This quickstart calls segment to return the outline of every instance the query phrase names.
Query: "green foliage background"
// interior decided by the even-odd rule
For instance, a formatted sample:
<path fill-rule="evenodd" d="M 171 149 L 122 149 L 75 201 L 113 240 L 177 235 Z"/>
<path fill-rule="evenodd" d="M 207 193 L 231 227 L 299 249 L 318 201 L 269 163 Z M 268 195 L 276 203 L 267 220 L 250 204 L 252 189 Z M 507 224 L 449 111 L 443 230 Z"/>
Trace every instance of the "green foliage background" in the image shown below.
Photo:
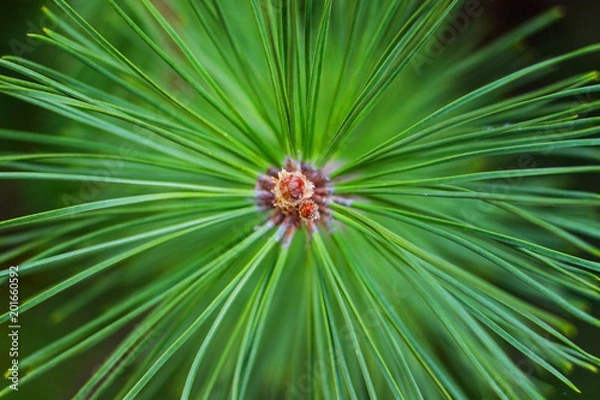
<path fill-rule="evenodd" d="M 588 44 L 600 42 L 600 29 L 596 23 L 600 14 L 600 3 L 594 0 L 565 2 L 566 17 L 554 26 L 524 43 L 532 53 L 542 57 L 556 54 Z M 55 192 L 57 183 L 45 182 L 25 183 L 10 181 L 2 183 L 0 197 L 0 220 L 38 210 L 64 206 L 60 199 L 49 197 L 45 193 Z M 2 127 L 32 131 L 50 131 L 61 123 L 61 118 L 23 102 L 17 102 L 0 94 L 0 116 Z M 12 52 L 8 42 L 14 38 L 25 42 L 24 34 L 32 30 L 25 21 L 32 21 L 35 28 L 39 19 L 38 7 L 44 3 L 37 0 L 24 0 L 10 3 L 0 17 L 0 53 L 5 54 Z M 551 5 L 560 4 L 558 1 L 507 1 L 495 3 L 485 15 L 482 22 L 495 27 L 490 39 Z M 49 381 L 56 382 L 54 386 L 27 386 L 18 398 L 46 398 L 59 399 L 81 386 L 87 377 L 87 373 L 81 373 L 81 368 L 72 368 L 76 363 L 69 363 L 51 372 Z M 58 338 L 59 333 L 45 329 L 46 323 L 42 318 L 45 312 L 58 305 L 50 302 L 23 319 L 22 351 L 26 353 L 28 349 L 39 348 L 42 344 Z M 598 376 L 577 368 L 572 380 L 587 394 L 579 396 L 567 391 L 558 393 L 559 398 L 593 399 L 600 390 Z M 581 323 L 579 329 L 578 343 L 594 354 L 600 354 L 600 343 L 597 339 L 598 329 Z M 93 369 L 94 358 L 101 361 L 116 342 L 107 342 L 94 349 L 92 355 L 86 354 L 83 358 L 88 368 Z M 35 275 L 22 290 L 24 298 L 50 283 L 36 280 Z M 34 59 L 43 60 L 49 56 L 46 47 L 34 45 L 34 50 L 31 55 Z M 92 305 L 81 314 L 76 315 L 85 320 L 99 311 Z M 77 318 L 61 321 L 65 330 L 78 326 Z M 598 180 L 589 180 L 588 191 L 600 192 L 600 184 Z M 596 55 L 590 57 L 585 63 L 600 66 L 600 58 Z M 6 336 L 0 335 L 0 350 L 7 347 Z M 594 303 L 592 313 L 596 316 L 600 315 L 600 306 Z M 577 62 L 568 67 L 579 72 Z M 2 150 L 12 150 L 1 143 Z M 35 152 L 37 148 L 33 146 L 28 150 Z M 1 302 L 6 303 L 3 292 Z M 3 349 L 0 360 L 4 360 Z"/>

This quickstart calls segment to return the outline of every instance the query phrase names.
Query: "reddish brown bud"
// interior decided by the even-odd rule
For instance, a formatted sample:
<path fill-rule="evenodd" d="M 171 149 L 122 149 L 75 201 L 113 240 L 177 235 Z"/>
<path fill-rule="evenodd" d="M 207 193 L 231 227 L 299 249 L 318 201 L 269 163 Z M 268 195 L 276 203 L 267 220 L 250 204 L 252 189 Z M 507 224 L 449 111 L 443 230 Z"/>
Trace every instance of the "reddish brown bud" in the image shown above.
<path fill-rule="evenodd" d="M 305 199 L 300 204 L 298 207 L 298 213 L 305 222 L 312 221 L 319 219 L 320 215 L 318 210 L 320 210 L 318 206 L 314 201 Z"/>
<path fill-rule="evenodd" d="M 317 223 L 331 229 L 331 211 L 329 207 L 333 193 L 328 177 L 323 175 L 322 171 L 304 162 L 293 160 L 288 158 L 285 163 L 285 168 L 280 170 L 270 167 L 266 170 L 266 174 L 258 177 L 256 187 L 256 197 L 258 205 L 261 210 L 272 209 L 272 214 L 269 223 L 279 227 L 278 233 L 284 247 L 289 245 L 296 231 L 306 227 L 309 238 L 317 229 Z"/>
<path fill-rule="evenodd" d="M 275 182 L 275 187 L 272 191 L 276 199 L 274 205 L 290 211 L 298 205 L 304 199 L 310 198 L 313 194 L 314 186 L 301 172 L 294 172 L 290 173 L 284 170 L 279 172 L 278 178 L 274 178 Z"/>

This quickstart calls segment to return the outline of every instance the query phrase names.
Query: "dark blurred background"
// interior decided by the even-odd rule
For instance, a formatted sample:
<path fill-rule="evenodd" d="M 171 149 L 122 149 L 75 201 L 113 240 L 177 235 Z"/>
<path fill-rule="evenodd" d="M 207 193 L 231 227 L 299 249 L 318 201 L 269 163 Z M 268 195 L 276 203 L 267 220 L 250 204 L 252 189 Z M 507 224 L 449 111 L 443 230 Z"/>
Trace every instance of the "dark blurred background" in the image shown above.
<path fill-rule="evenodd" d="M 600 42 L 600 0 L 481 0 L 482 5 L 487 9 L 483 17 L 491 33 L 487 39 L 490 40 L 539 13 L 553 6 L 561 6 L 565 15 L 562 20 L 524 43 L 533 53 L 542 58 L 554 55 L 586 45 Z M 50 1 L 30 0 L 0 0 L 0 54 L 18 54 L 44 60 L 47 49 L 25 36 L 27 32 L 39 33 L 44 24 L 39 11 L 40 7 Z M 22 102 L 0 95 L 0 128 L 33 131 L 49 131 L 48 123 L 53 124 L 53 117 L 44 111 Z M 578 369 L 572 376 L 575 383 L 586 395 L 577 395 L 567 389 L 561 391 L 557 394 L 559 399 L 600 399 L 600 376 Z M 19 199 L 24 197 L 23 188 L 9 182 L 2 182 L 0 189 L 0 220 L 14 215 L 19 206 Z M 597 328 L 581 325 L 579 329 L 578 343 L 596 355 L 600 355 L 600 342 Z M 600 55 L 596 54 L 585 64 L 586 70 L 593 68 L 600 69 Z M 589 190 L 600 192 L 600 178 L 595 182 L 591 179 Z M 595 303 L 593 314 L 600 317 L 600 305 Z M 9 150 L 7 143 L 0 143 L 0 153 Z M 578 65 L 574 64 L 568 68 L 577 69 Z M 0 68 L 1 73 L 8 72 Z"/>

